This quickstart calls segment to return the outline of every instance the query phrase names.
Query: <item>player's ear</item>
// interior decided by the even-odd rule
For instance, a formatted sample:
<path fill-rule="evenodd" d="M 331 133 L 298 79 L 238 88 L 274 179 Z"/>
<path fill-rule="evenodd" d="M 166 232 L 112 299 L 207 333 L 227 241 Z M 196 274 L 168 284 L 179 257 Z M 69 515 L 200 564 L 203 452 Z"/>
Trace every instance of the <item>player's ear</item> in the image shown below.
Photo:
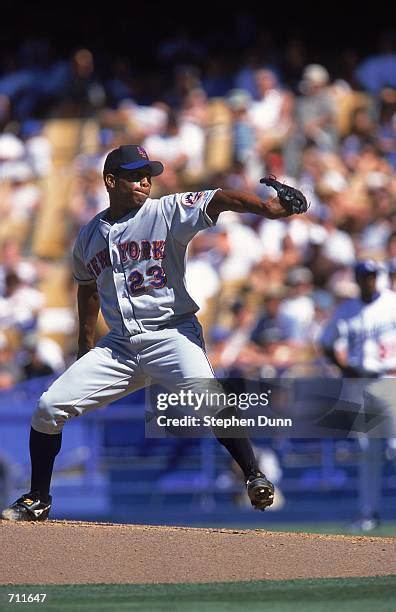
<path fill-rule="evenodd" d="M 104 180 L 106 188 L 114 188 L 115 186 L 115 177 L 113 174 L 109 173 L 104 176 Z"/>

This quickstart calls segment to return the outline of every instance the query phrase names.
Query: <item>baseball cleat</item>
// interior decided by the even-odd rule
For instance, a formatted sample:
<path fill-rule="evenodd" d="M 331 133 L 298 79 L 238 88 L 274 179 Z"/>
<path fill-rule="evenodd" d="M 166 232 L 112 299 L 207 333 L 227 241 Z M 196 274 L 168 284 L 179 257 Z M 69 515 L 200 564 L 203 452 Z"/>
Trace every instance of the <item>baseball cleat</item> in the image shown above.
<path fill-rule="evenodd" d="M 252 506 L 256 509 L 264 511 L 267 507 L 271 506 L 274 500 L 274 486 L 265 476 L 265 475 L 259 472 L 250 476 L 246 484 L 248 496 L 249 496 Z"/>
<path fill-rule="evenodd" d="M 6 520 L 13 521 L 42 521 L 47 520 L 51 506 L 52 498 L 50 495 L 47 502 L 42 502 L 39 498 L 37 493 L 32 493 L 32 492 L 23 495 L 7 508 L 2 513 L 1 517 Z"/>

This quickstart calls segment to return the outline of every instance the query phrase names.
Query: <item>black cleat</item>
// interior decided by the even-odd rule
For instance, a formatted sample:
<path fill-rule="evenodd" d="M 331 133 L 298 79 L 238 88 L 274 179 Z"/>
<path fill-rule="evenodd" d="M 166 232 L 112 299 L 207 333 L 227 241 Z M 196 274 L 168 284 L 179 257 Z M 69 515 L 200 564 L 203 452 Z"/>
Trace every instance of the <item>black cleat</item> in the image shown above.
<path fill-rule="evenodd" d="M 23 495 L 1 513 L 1 517 L 6 520 L 13 521 L 43 521 L 47 519 L 51 508 L 52 497 L 50 495 L 47 502 L 42 502 L 39 498 L 38 493 L 31 492 Z"/>
<path fill-rule="evenodd" d="M 246 484 L 248 496 L 249 496 L 252 506 L 256 509 L 264 511 L 267 507 L 271 506 L 274 500 L 274 485 L 261 473 L 259 472 L 250 476 Z"/>

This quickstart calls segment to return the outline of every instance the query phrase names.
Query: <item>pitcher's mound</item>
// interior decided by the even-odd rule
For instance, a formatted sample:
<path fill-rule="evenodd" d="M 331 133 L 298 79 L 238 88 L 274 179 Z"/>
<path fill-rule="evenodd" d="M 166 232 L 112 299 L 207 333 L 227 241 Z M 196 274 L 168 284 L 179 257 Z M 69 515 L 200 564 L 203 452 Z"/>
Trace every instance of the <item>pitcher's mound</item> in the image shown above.
<path fill-rule="evenodd" d="M 0 538 L 2 553 L 0 560 L 0 584 L 147 583 L 178 583 L 244 581 L 254 580 L 362 576 L 396 574 L 395 541 L 391 538 L 268 532 L 261 530 L 242 530 L 106 524 L 66 521 L 49 521 L 41 523 L 15 523 L 0 520 Z"/>

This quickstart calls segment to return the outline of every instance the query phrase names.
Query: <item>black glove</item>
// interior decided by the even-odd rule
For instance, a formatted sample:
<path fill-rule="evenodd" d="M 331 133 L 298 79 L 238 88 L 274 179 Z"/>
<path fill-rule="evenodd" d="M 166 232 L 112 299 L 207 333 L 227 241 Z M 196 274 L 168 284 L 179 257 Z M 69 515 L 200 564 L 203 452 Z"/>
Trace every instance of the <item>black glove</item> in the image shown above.
<path fill-rule="evenodd" d="M 286 184 L 279 182 L 272 174 L 267 177 L 260 179 L 260 183 L 263 183 L 275 189 L 277 193 L 280 204 L 291 214 L 300 214 L 306 212 L 309 207 L 309 205 L 303 193 L 299 190 Z"/>

